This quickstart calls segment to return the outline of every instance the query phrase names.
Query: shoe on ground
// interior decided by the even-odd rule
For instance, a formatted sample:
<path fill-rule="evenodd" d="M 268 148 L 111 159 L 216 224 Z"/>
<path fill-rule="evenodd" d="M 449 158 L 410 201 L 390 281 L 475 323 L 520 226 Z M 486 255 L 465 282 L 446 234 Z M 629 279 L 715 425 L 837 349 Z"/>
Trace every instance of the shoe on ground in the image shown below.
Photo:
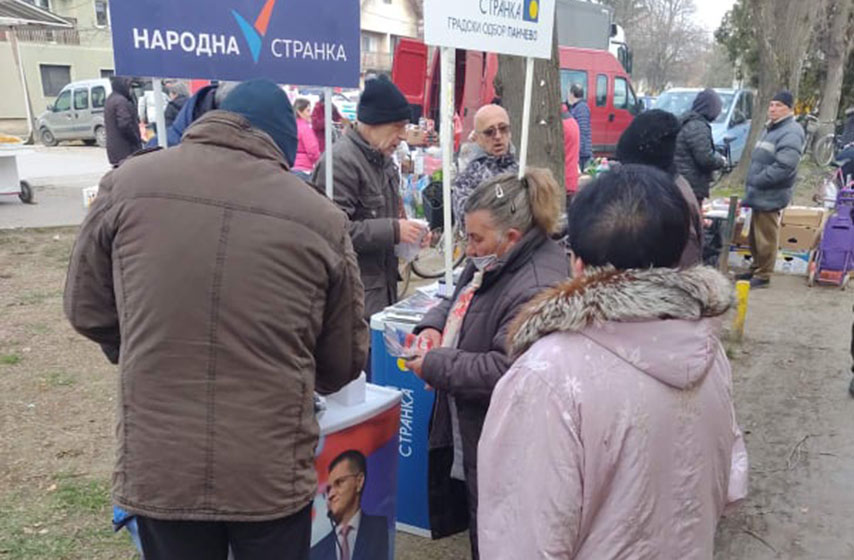
<path fill-rule="evenodd" d="M 743 273 L 737 274 L 736 273 L 735 278 L 737 281 L 747 281 L 752 280 L 754 276 L 754 272 L 747 272 Z"/>
<path fill-rule="evenodd" d="M 767 288 L 770 284 L 770 280 L 756 277 L 753 277 L 750 281 L 750 285 L 751 289 L 763 288 Z"/>

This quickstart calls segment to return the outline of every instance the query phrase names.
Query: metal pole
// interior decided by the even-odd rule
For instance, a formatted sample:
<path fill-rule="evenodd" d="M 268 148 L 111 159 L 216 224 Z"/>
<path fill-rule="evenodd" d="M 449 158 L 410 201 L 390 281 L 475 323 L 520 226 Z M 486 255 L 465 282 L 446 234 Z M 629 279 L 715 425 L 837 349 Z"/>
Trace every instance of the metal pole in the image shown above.
<path fill-rule="evenodd" d="M 15 62 L 18 67 L 21 84 L 24 95 L 25 106 L 28 128 L 28 140 L 35 142 L 33 123 L 33 114 L 30 97 L 21 55 L 19 43 L 17 39 L 16 29 L 13 27 L 9 27 L 10 46 L 12 47 L 15 57 Z"/>
<path fill-rule="evenodd" d="M 332 89 L 329 87 L 324 87 L 324 109 L 325 131 L 325 178 L 326 194 L 328 198 L 332 199 L 334 191 L 333 178 L 333 161 L 332 138 L 332 129 L 333 125 L 332 118 Z"/>
<path fill-rule="evenodd" d="M 446 295 L 451 296 L 453 292 L 453 249 L 454 243 L 452 226 L 451 203 L 451 190 L 453 161 L 454 93 L 455 49 L 442 47 L 440 53 L 441 58 L 440 85 L 440 92 L 441 115 L 440 126 L 443 166 L 443 216 L 445 281 Z"/>
<path fill-rule="evenodd" d="M 526 57 L 526 64 L 525 87 L 524 95 L 521 138 L 521 146 L 519 164 L 519 179 L 524 177 L 527 162 L 528 144 L 530 125 L 531 102 L 533 82 L 534 60 L 532 57 Z"/>
<path fill-rule="evenodd" d="M 163 100 L 163 95 L 162 86 L 159 78 L 151 78 L 152 82 L 152 88 L 155 104 L 155 118 L 157 133 L 158 145 L 162 148 L 168 148 L 168 135 L 165 122 L 165 106 Z"/>

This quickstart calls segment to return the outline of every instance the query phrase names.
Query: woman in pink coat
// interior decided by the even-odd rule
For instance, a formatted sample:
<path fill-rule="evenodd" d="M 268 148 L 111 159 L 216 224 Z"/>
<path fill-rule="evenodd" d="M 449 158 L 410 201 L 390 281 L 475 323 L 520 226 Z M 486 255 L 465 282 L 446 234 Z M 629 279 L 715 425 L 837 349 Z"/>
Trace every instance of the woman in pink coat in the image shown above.
<path fill-rule="evenodd" d="M 721 318 L 731 305 L 732 289 L 728 280 L 712 268 L 675 269 L 689 233 L 688 205 L 669 175 L 647 166 L 628 165 L 604 175 L 578 194 L 570 209 L 569 223 L 575 279 L 541 294 L 517 316 L 509 336 L 517 361 L 495 388 L 479 445 L 479 536 L 482 558 L 519 559 L 611 560 L 712 559 L 716 525 L 726 506 L 746 496 L 747 456 L 733 409 L 730 366 L 718 337 Z"/>
<path fill-rule="evenodd" d="M 311 109 L 309 101 L 303 98 L 299 98 L 294 103 L 294 108 L 296 115 L 298 134 L 298 144 L 296 157 L 294 162 L 293 169 L 297 173 L 307 179 L 319 158 L 321 153 L 316 135 L 311 125 Z"/>

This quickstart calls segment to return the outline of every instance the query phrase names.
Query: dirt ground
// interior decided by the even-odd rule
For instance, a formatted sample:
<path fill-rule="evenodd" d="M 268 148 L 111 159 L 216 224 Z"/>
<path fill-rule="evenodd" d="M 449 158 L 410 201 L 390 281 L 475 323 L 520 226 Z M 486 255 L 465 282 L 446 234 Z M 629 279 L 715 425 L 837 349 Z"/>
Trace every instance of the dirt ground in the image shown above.
<path fill-rule="evenodd" d="M 114 447 L 115 372 L 95 346 L 75 334 L 63 319 L 61 298 L 66 266 L 75 228 L 0 231 L 0 560 L 37 559 L 128 559 L 136 557 L 126 533 L 114 534 L 110 527 L 109 477 Z M 746 434 L 751 466 L 751 497 L 720 523 L 715 560 L 816 559 L 854 559 L 854 423 L 854 400 L 847 395 L 853 295 L 830 287 L 806 288 L 803 278 L 777 276 L 769 289 L 751 293 L 744 343 L 731 346 L 738 419 Z M 397 543 L 399 560 L 468 558 L 468 543 L 464 534 L 438 543 L 400 533 Z"/>

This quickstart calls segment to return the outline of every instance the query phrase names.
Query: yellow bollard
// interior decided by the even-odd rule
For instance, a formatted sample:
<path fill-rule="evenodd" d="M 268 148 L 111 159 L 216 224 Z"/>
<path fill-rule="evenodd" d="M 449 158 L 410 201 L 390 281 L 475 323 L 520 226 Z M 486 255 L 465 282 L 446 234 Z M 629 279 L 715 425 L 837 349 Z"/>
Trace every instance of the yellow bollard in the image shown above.
<path fill-rule="evenodd" d="M 736 283 L 736 288 L 737 306 L 736 315 L 733 324 L 733 336 L 736 341 L 740 342 L 743 338 L 745 321 L 748 305 L 750 286 L 750 281 L 742 280 Z"/>

